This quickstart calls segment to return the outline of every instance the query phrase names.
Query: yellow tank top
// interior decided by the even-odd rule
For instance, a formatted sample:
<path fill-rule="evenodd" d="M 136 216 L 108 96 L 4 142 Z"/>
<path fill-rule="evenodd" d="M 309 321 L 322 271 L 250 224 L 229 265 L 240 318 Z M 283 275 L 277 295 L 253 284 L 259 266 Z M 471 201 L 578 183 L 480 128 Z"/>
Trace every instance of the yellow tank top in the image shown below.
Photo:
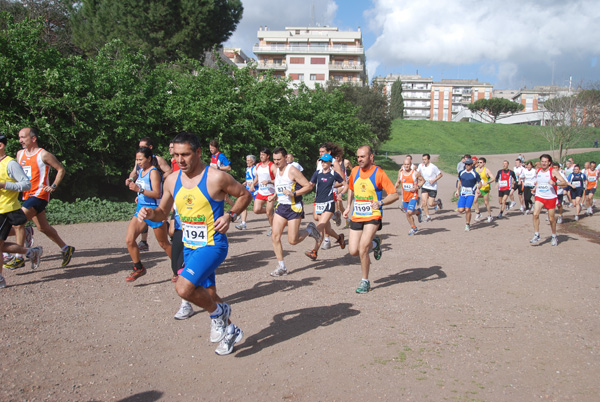
<path fill-rule="evenodd" d="M 483 183 L 485 183 L 486 184 L 482 185 L 481 190 L 485 191 L 489 191 L 490 190 L 490 186 L 491 185 L 487 184 L 490 178 L 490 177 L 487 172 L 487 168 L 485 166 L 482 168 L 476 168 L 476 172 L 479 174 L 481 179 Z"/>
<path fill-rule="evenodd" d="M 18 197 L 19 193 L 18 192 L 4 189 L 0 189 L 0 212 L 2 214 L 14 211 L 21 207 Z M 13 179 L 8 175 L 8 163 L 15 159 L 9 156 L 5 156 L 0 163 L 0 182 L 10 182 L 14 183 L 17 181 Z"/>

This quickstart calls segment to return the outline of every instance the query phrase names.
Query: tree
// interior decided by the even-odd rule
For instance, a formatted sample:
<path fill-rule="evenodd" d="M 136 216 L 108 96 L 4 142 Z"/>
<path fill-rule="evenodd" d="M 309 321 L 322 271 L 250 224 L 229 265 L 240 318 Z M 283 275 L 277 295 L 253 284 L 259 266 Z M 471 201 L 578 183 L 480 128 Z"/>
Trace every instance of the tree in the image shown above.
<path fill-rule="evenodd" d="M 243 10 L 241 0 L 151 0 L 147 1 L 131 0 L 82 0 L 74 9 L 72 17 L 73 41 L 89 55 L 95 55 L 103 45 L 118 38 L 133 49 L 138 49 L 154 63 L 177 60 L 181 55 L 201 60 L 206 51 L 228 39 L 241 19 Z"/>
<path fill-rule="evenodd" d="M 491 121 L 495 123 L 499 115 L 508 113 L 511 114 L 521 111 L 524 107 L 523 105 L 503 98 L 494 98 L 490 99 L 480 99 L 475 102 L 468 105 L 468 107 L 471 112 L 478 113 L 483 116 L 483 113 L 487 113 L 492 119 Z"/>
<path fill-rule="evenodd" d="M 584 111 L 585 124 L 592 127 L 600 127 L 600 83 L 596 83 L 594 86 L 597 88 L 592 88 L 581 91 L 577 96 L 582 104 Z"/>
<path fill-rule="evenodd" d="M 548 141 L 553 151 L 558 150 L 559 157 L 559 161 L 563 161 L 572 145 L 576 143 L 582 139 L 586 133 L 585 108 L 585 99 L 577 95 L 572 95 L 548 100 L 543 104 L 546 111 L 545 120 L 545 127 L 543 131 L 543 135 Z"/>
<path fill-rule="evenodd" d="M 391 90 L 390 107 L 390 111 L 391 119 L 398 119 L 396 118 L 403 119 L 404 117 L 404 100 L 402 94 L 402 84 L 400 78 L 393 83 Z"/>

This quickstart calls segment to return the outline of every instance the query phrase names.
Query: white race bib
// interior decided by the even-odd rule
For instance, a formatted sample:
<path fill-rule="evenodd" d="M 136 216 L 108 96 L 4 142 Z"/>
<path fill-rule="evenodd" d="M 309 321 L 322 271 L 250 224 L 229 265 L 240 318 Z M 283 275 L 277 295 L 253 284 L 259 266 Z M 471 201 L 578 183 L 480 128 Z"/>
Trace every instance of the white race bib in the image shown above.
<path fill-rule="evenodd" d="M 466 196 L 473 195 L 473 189 L 469 187 L 461 187 L 461 195 Z"/>
<path fill-rule="evenodd" d="M 535 186 L 535 182 L 534 180 L 530 180 L 526 179 L 524 183 L 525 186 L 528 187 L 533 187 Z"/>
<path fill-rule="evenodd" d="M 372 216 L 373 212 L 370 201 L 360 201 L 362 202 L 356 201 L 354 205 L 354 213 L 359 216 Z"/>
<path fill-rule="evenodd" d="M 327 207 L 329 203 L 327 202 L 323 202 L 325 203 L 316 203 L 315 205 L 315 209 L 317 214 L 322 214 L 325 210 Z"/>
<path fill-rule="evenodd" d="M 139 179 L 137 179 L 135 184 L 141 189 L 146 190 L 145 186 L 145 182 L 143 180 Z"/>
<path fill-rule="evenodd" d="M 404 183 L 402 184 L 403 190 L 408 191 L 412 191 L 413 187 L 413 184 L 411 183 Z"/>
<path fill-rule="evenodd" d="M 588 176 L 588 181 L 591 182 L 595 182 L 597 179 L 597 177 L 595 176 Z"/>
<path fill-rule="evenodd" d="M 499 187 L 507 187 L 508 185 L 508 181 L 504 180 L 500 180 L 502 181 L 499 181 Z"/>
<path fill-rule="evenodd" d="M 202 224 L 190 222 L 183 222 L 182 220 L 181 225 L 183 237 L 182 241 L 185 246 L 191 248 L 196 248 L 203 247 L 207 245 L 207 224 Z"/>
<path fill-rule="evenodd" d="M 31 172 L 31 166 L 22 166 L 23 170 L 27 177 L 31 180 L 32 177 Z"/>
<path fill-rule="evenodd" d="M 276 191 L 278 196 L 285 196 L 284 191 L 285 190 L 291 190 L 291 184 L 287 185 L 283 185 L 279 186 L 276 187 Z"/>
<path fill-rule="evenodd" d="M 581 182 L 579 181 L 575 181 L 571 184 L 576 188 L 582 187 L 581 186 Z"/>
<path fill-rule="evenodd" d="M 546 183 L 542 184 L 538 184 L 537 189 L 537 191 L 542 193 L 549 192 L 550 192 L 550 185 Z"/>
<path fill-rule="evenodd" d="M 428 181 L 427 181 L 423 184 L 423 188 L 426 189 L 434 190 L 434 185 L 433 185 Z"/>

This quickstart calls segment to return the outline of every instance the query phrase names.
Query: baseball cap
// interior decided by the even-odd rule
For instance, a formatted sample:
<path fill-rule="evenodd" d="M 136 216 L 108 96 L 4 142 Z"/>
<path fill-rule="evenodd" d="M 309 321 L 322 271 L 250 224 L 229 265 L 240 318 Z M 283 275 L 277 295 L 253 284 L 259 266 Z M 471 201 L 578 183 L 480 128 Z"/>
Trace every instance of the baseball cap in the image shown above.
<path fill-rule="evenodd" d="M 320 157 L 321 162 L 322 161 L 327 162 L 331 162 L 333 159 L 331 155 L 329 154 L 325 154 Z"/>
<path fill-rule="evenodd" d="M 464 165 L 471 164 L 472 166 L 473 162 L 473 159 L 469 158 L 467 159 L 466 159 L 464 163 L 466 164 Z"/>

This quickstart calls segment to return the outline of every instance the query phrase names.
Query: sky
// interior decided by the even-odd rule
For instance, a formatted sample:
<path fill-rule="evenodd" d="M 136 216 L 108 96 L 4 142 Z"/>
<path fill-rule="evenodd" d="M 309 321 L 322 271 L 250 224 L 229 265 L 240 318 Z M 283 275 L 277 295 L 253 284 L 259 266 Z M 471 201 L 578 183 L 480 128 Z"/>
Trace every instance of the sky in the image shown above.
<path fill-rule="evenodd" d="M 255 57 L 251 47 L 256 44 L 258 27 L 268 26 L 269 30 L 282 30 L 287 26 L 334 26 L 342 30 L 361 30 L 366 54 L 369 79 L 390 74 L 419 74 L 437 81 L 444 78 L 476 79 L 493 84 L 495 89 L 510 89 L 531 88 L 535 85 L 588 86 L 600 83 L 600 27 L 600 4 L 595 0 L 370 0 L 242 0 L 244 7 L 243 19 L 224 47 L 240 47 L 249 57 Z"/>

